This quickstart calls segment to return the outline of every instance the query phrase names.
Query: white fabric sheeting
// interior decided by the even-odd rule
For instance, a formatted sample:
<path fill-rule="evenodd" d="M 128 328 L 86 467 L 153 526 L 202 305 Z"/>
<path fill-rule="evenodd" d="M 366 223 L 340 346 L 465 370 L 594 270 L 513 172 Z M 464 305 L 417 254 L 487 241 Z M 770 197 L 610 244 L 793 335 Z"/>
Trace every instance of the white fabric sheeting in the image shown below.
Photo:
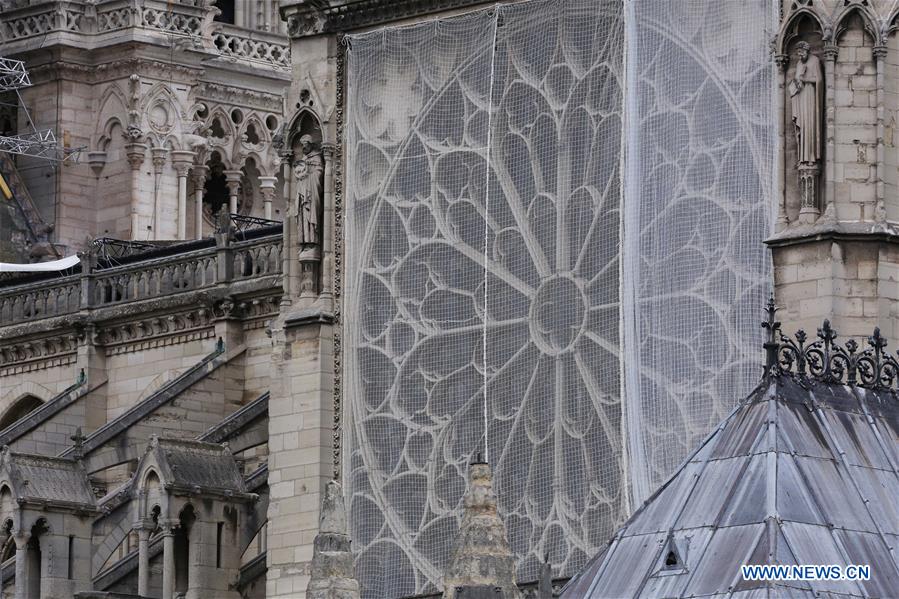
<path fill-rule="evenodd" d="M 62 271 L 71 268 L 80 263 L 78 256 L 70 256 L 68 257 L 51 261 L 27 264 L 5 263 L 0 263 L 0 272 L 45 272 Z"/>

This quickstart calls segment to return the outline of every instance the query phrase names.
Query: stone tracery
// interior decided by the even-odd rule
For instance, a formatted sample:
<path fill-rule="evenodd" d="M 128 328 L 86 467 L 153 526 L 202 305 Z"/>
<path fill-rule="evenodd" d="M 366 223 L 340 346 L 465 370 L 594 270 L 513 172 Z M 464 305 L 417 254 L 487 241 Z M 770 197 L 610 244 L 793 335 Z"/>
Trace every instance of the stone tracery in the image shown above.
<path fill-rule="evenodd" d="M 546 12 L 551 3 L 536 2 L 525 9 L 505 8 L 494 54 L 483 42 L 493 38 L 493 16 L 484 14 L 369 38 L 354 35 L 350 50 L 349 161 L 354 169 L 347 188 L 351 207 L 348 223 L 350 283 L 346 293 L 349 328 L 347 354 L 348 439 L 344 442 L 354 538 L 361 552 L 356 567 L 367 593 L 387 595 L 417 592 L 436 582 L 454 528 L 468 460 L 486 442 L 520 575 L 529 578 L 546 553 L 563 572 L 581 562 L 622 508 L 617 332 L 618 200 L 618 161 L 601 159 L 620 152 L 620 20 L 614 4 L 574 3 L 559 15 Z M 540 50 L 528 47 L 538 29 L 546 36 Z M 547 452 L 564 447 L 554 467 Z"/>

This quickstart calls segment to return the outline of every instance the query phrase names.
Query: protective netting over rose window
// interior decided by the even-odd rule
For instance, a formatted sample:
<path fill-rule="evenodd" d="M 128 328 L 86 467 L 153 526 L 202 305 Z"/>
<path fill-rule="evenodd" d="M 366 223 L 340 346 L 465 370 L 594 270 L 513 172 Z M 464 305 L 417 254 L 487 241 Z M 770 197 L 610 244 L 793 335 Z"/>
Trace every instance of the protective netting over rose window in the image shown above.
<path fill-rule="evenodd" d="M 756 317 L 765 298 L 769 267 L 761 241 L 768 234 L 771 157 L 770 80 L 764 29 L 777 15 L 761 0 L 739 10 L 711 2 L 685 1 L 677 12 L 660 0 L 623 3 L 612 0 L 534 0 L 405 27 L 384 29 L 348 37 L 346 150 L 345 427 L 344 467 L 357 569 L 367 597 L 396 597 L 438 587 L 458 523 L 467 465 L 478 451 L 495 467 L 495 486 L 522 581 L 535 578 L 539 563 L 547 556 L 557 575 L 570 575 L 604 544 L 642 494 L 660 482 L 725 408 L 711 397 L 738 399 L 755 379 L 743 366 L 754 361 L 728 340 L 754 334 L 741 309 Z M 694 356 L 680 372 L 658 352 L 679 351 L 710 322 L 722 340 L 712 356 Z"/>

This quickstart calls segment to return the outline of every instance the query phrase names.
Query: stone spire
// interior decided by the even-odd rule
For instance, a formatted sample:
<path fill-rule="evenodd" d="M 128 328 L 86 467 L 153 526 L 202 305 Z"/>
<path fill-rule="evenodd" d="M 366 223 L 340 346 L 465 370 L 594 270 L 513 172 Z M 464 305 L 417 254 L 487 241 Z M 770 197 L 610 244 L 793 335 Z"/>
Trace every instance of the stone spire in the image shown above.
<path fill-rule="evenodd" d="M 314 539 L 313 556 L 311 566 L 311 577 L 307 587 L 306 599 L 360 599 L 360 587 L 354 572 L 354 563 L 351 551 L 351 543 L 347 530 L 347 521 L 341 486 L 337 482 L 332 480 L 325 486 L 321 509 L 319 532 Z"/>
<path fill-rule="evenodd" d="M 464 511 L 460 530 L 454 542 L 451 559 L 444 578 L 444 599 L 460 599 L 489 591 L 492 598 L 517 599 L 521 597 L 515 581 L 515 568 L 514 557 L 508 544 L 505 526 L 499 515 L 492 486 L 492 472 L 489 464 L 478 461 L 471 464 L 469 476 L 469 487 L 464 499 Z"/>

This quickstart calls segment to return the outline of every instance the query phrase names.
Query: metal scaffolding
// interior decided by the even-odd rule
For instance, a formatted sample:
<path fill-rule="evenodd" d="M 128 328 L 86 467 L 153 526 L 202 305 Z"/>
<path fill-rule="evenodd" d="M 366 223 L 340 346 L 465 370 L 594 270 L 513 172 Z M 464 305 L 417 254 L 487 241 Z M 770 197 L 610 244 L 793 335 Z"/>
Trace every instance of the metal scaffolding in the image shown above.
<path fill-rule="evenodd" d="M 19 135 L 0 135 L 0 152 L 37 157 L 53 161 L 77 160 L 80 153 L 84 148 L 70 148 L 59 145 L 53 131 L 48 129 L 42 130 L 37 129 L 20 94 L 19 90 L 32 85 L 23 61 L 0 57 L 0 93 L 9 92 L 15 92 L 18 101 L 16 105 L 24 112 L 30 131 Z"/>

